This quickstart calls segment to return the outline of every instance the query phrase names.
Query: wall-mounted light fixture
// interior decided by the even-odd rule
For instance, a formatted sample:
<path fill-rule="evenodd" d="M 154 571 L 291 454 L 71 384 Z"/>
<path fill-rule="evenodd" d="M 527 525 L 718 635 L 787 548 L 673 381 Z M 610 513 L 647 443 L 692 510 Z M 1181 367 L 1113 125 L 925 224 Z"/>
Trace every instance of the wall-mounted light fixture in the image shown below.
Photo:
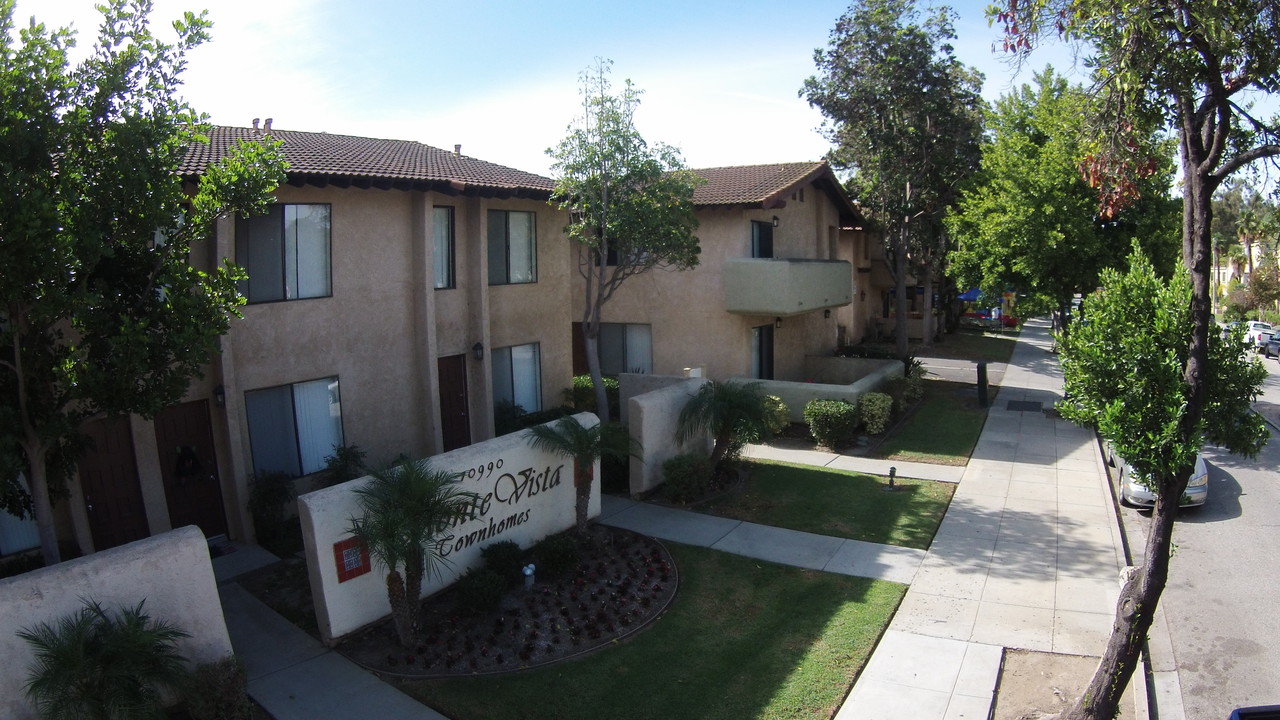
<path fill-rule="evenodd" d="M 780 221 L 778 216 L 773 216 L 772 219 L 772 225 L 774 228 L 778 228 L 780 224 Z"/>
<path fill-rule="evenodd" d="M 865 290 L 862 290 L 860 294 L 860 300 L 866 301 L 866 295 L 867 295 Z"/>
<path fill-rule="evenodd" d="M 226 399 L 226 393 L 223 385 L 219 384 L 214 388 L 213 395 L 216 406 L 220 408 L 225 407 Z"/>
<path fill-rule="evenodd" d="M 474 358 L 478 361 L 482 361 L 484 357 L 484 347 L 481 342 L 477 342 L 471 347 L 473 354 Z"/>
<path fill-rule="evenodd" d="M 831 310 L 829 309 L 825 309 L 824 311 L 824 315 L 823 315 L 825 319 L 829 319 L 831 316 Z"/>
<path fill-rule="evenodd" d="M 776 317 L 774 327 L 780 329 L 782 326 L 782 321 L 781 317 Z"/>

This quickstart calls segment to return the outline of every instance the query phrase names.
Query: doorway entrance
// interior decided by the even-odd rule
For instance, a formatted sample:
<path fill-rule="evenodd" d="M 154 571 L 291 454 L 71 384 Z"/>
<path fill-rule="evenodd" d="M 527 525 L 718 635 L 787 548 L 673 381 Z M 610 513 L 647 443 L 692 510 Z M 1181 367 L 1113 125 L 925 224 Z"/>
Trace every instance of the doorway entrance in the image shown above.
<path fill-rule="evenodd" d="M 469 402 L 467 390 L 466 354 L 452 355 L 438 358 L 438 387 L 441 422 L 443 450 L 447 451 L 471 445 L 469 410 Z"/>
<path fill-rule="evenodd" d="M 100 551 L 150 536 L 149 529 L 138 476 L 131 429 L 126 415 L 91 421 L 84 428 L 92 443 L 77 467 L 91 534 L 95 550 Z"/>
<path fill-rule="evenodd" d="M 207 400 L 199 400 L 166 408 L 157 414 L 154 422 L 158 453 L 171 525 L 175 528 L 196 524 L 208 538 L 226 534 L 227 526 Z"/>

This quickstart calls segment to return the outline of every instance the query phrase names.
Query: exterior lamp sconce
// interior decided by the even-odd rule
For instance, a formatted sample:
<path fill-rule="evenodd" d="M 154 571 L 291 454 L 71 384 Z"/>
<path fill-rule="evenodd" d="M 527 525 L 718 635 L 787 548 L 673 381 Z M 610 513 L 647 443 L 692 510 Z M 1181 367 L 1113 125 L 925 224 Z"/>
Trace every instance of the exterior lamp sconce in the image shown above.
<path fill-rule="evenodd" d="M 222 384 L 218 384 L 214 389 L 213 394 L 216 407 L 222 408 L 225 407 L 226 401 L 226 394 L 224 386 Z"/>
<path fill-rule="evenodd" d="M 865 290 L 860 291 L 860 300 L 865 301 L 866 299 L 866 295 L 867 295 Z"/>
<path fill-rule="evenodd" d="M 776 317 L 775 320 L 774 327 L 778 329 L 782 328 L 782 321 L 781 317 Z"/>
<path fill-rule="evenodd" d="M 831 310 L 829 309 L 824 309 L 824 319 L 829 319 L 831 316 Z"/>
<path fill-rule="evenodd" d="M 780 221 L 778 216 L 773 216 L 772 219 L 772 227 L 777 228 L 780 226 Z"/>
<path fill-rule="evenodd" d="M 478 361 L 482 361 L 484 357 L 484 345 L 480 342 L 476 342 L 471 348 L 474 358 Z"/>

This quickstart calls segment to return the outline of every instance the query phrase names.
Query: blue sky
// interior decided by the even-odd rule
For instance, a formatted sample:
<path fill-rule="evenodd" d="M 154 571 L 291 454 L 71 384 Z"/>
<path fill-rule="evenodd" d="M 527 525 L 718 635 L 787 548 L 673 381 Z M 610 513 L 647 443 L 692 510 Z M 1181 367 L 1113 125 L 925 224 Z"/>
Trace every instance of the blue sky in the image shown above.
<path fill-rule="evenodd" d="M 804 78 L 814 73 L 813 50 L 826 44 L 831 27 L 849 4 L 844 0 L 800 0 L 790 5 L 752 0 L 613 2 L 580 0 L 439 2 L 432 0 L 155 0 L 153 27 L 164 28 L 184 11 L 208 5 L 214 39 L 191 55 L 184 96 L 217 124 L 248 126 L 254 117 L 272 117 L 276 128 L 415 140 L 448 150 L 461 143 L 464 154 L 529 171 L 551 174 L 545 150 L 558 142 L 577 111 L 578 76 L 597 56 L 614 60 L 614 81 L 630 78 L 645 93 L 636 121 L 645 138 L 677 146 L 692 168 L 820 159 L 829 146 L 818 132 L 823 117 L 796 96 Z M 983 16 L 983 1 L 951 4 L 958 11 L 956 55 L 985 74 L 984 95 L 991 101 L 1051 61 L 1061 69 L 1072 61 L 1065 47 L 1046 48 L 1018 75 L 990 49 L 997 36 Z M 18 0 L 14 22 L 23 26 L 31 15 L 50 25 L 74 25 L 83 50 L 91 46 L 98 22 L 93 0 Z"/>

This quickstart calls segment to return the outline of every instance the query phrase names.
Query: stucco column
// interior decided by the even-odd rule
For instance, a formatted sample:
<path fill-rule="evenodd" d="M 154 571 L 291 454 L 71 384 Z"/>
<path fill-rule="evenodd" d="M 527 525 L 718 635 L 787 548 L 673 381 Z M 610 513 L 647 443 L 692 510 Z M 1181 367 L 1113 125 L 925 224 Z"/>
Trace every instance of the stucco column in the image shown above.
<path fill-rule="evenodd" d="M 412 291 L 414 295 L 414 331 L 415 340 L 414 355 L 417 368 L 415 395 L 422 427 L 421 436 L 424 447 L 420 449 L 423 455 L 435 455 L 443 450 L 439 396 L 437 390 L 439 386 L 437 359 L 439 354 L 436 327 L 436 307 L 434 283 L 434 201 L 430 194 L 416 193 L 413 200 L 412 224 L 413 248 Z"/>

